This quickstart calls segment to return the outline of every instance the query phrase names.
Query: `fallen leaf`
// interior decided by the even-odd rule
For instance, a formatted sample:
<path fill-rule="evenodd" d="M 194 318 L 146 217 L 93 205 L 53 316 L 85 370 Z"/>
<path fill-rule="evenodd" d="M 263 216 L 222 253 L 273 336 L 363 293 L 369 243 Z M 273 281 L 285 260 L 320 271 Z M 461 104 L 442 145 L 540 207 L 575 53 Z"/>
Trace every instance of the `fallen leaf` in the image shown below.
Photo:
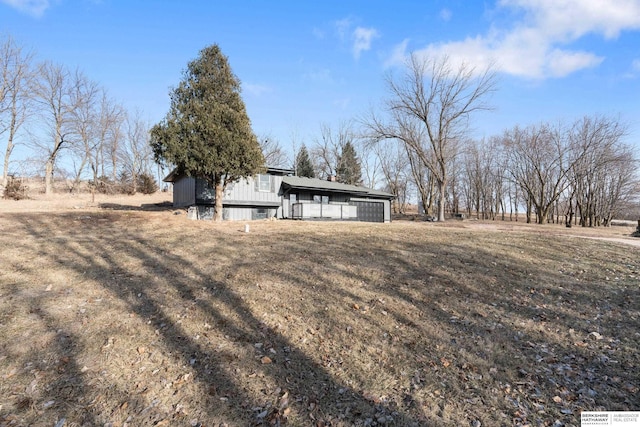
<path fill-rule="evenodd" d="M 261 358 L 261 363 L 264 364 L 271 364 L 272 362 L 272 360 L 267 356 L 265 356 Z"/>
<path fill-rule="evenodd" d="M 562 402 L 562 398 L 556 395 L 551 399 L 556 403 L 560 403 Z"/>
<path fill-rule="evenodd" d="M 603 338 L 603 336 L 599 333 L 594 331 L 589 333 L 589 338 L 596 340 L 602 340 Z"/>

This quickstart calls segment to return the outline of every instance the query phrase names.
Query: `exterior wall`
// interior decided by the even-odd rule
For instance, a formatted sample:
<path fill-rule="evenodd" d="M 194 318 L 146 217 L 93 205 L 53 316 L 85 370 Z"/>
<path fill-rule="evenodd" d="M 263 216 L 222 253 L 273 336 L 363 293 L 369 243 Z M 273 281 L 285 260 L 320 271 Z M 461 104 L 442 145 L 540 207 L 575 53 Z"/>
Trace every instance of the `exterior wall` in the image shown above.
<path fill-rule="evenodd" d="M 229 185 L 224 193 L 223 200 L 224 209 L 223 214 L 223 219 L 234 220 L 250 220 L 265 217 L 283 217 L 282 198 L 279 192 L 282 181 L 282 176 L 268 174 L 269 180 L 268 190 L 260 191 L 256 177 L 250 177 Z M 184 176 L 175 181 L 173 185 L 173 201 L 174 207 L 185 207 L 197 205 L 210 206 L 214 204 L 214 190 L 209 188 L 205 180 Z M 204 209 L 201 216 L 205 218 L 210 211 Z"/>
<path fill-rule="evenodd" d="M 191 177 L 182 177 L 173 183 L 173 203 L 174 207 L 182 207 L 191 206 L 195 204 L 195 179 Z"/>
<path fill-rule="evenodd" d="M 276 217 L 278 208 L 259 208 L 247 206 L 232 206 L 232 207 L 223 207 L 223 220 L 242 221 L 247 221 L 261 219 L 266 219 Z"/>
<path fill-rule="evenodd" d="M 267 191 L 261 191 L 259 187 L 258 176 L 242 179 L 228 186 L 224 195 L 224 202 L 231 204 L 235 202 L 251 202 L 257 206 L 261 203 L 276 204 L 280 205 L 283 198 L 279 195 L 279 191 L 282 181 L 283 176 L 266 174 L 269 178 L 269 185 Z"/>

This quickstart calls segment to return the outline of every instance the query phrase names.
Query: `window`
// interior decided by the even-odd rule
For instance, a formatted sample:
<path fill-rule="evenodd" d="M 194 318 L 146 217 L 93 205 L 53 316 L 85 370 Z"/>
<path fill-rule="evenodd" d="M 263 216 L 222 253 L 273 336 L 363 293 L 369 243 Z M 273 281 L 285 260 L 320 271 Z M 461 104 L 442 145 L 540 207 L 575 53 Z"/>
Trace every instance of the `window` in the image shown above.
<path fill-rule="evenodd" d="M 268 210 L 265 208 L 253 208 L 252 211 L 252 220 L 266 219 L 267 218 Z"/>
<path fill-rule="evenodd" d="M 322 204 L 329 204 L 329 196 L 323 195 L 313 195 L 313 203 Z"/>
<path fill-rule="evenodd" d="M 290 203 L 292 203 L 292 204 L 297 202 L 297 194 L 291 194 L 289 195 Z"/>
<path fill-rule="evenodd" d="M 258 191 L 264 192 L 268 192 L 271 191 L 271 184 L 270 175 L 263 174 L 259 174 L 257 177 L 258 183 Z"/>

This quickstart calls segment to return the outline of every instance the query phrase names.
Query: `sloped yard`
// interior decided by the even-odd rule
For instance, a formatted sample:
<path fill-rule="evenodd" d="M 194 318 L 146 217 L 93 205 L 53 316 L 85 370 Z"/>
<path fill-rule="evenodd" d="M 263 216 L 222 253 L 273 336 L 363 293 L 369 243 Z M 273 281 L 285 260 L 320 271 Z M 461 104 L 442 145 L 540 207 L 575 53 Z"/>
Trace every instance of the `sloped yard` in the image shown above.
<path fill-rule="evenodd" d="M 5 426 L 155 426 L 239 426 L 262 425 L 321 426 L 514 426 L 579 426 L 581 410 L 640 410 L 640 299 L 640 248 L 618 243 L 564 236 L 545 227 L 488 229 L 406 222 L 383 225 L 352 223 L 254 222 L 244 234 L 244 223 L 193 222 L 170 211 L 78 209 L 52 212 L 0 213 L 0 425 Z"/>

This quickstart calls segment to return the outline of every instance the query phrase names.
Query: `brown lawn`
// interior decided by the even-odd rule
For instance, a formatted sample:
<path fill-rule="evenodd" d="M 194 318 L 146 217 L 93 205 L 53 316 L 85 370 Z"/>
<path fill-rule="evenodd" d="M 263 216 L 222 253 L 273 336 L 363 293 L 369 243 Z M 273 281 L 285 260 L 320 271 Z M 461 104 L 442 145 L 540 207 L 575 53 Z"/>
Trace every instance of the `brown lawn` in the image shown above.
<path fill-rule="evenodd" d="M 0 426 L 263 426 L 279 425 L 302 426 L 578 426 L 583 410 L 640 410 L 640 248 L 626 243 L 633 227 L 587 230 L 506 222 L 482 223 L 471 221 L 445 223 L 399 222 L 387 224 L 263 221 L 250 223 L 250 233 L 244 233 L 244 223 L 194 222 L 168 208 L 156 205 L 165 195 L 113 199 L 57 198 L 0 203 Z M 619 243 L 575 236 L 623 239 Z"/>

